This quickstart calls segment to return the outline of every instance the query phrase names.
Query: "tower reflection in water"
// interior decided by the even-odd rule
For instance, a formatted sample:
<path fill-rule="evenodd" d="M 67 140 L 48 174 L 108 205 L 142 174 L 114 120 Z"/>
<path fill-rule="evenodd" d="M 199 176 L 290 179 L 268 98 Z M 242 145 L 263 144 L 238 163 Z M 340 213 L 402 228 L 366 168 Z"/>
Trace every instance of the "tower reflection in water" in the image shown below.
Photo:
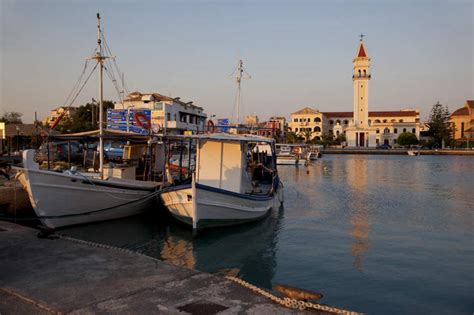
<path fill-rule="evenodd" d="M 352 228 L 350 233 L 352 240 L 351 252 L 354 258 L 353 263 L 354 268 L 359 271 L 363 271 L 364 254 L 369 250 L 369 233 L 370 229 L 369 214 L 369 201 L 367 189 L 368 163 L 367 159 L 348 159 L 346 163 L 347 184 L 351 195 L 349 199 L 351 200 L 350 215 L 350 223 Z"/>

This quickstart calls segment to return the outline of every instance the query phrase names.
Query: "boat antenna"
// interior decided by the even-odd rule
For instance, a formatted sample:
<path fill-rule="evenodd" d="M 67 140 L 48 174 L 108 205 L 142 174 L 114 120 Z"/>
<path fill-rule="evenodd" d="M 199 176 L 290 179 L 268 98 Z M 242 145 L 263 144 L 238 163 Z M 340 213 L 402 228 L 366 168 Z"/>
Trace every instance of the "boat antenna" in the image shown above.
<path fill-rule="evenodd" d="M 234 109 L 236 109 L 236 114 L 237 118 L 238 119 L 234 120 L 234 115 L 232 117 L 234 121 L 237 125 L 240 123 L 241 103 L 241 85 L 242 79 L 251 79 L 251 75 L 246 71 L 243 65 L 243 60 L 239 58 L 239 63 L 238 61 L 237 67 L 231 75 L 235 77 L 237 85 L 237 89 L 236 96 L 234 104 Z M 233 114 L 234 114 L 234 110 L 233 109 Z"/>

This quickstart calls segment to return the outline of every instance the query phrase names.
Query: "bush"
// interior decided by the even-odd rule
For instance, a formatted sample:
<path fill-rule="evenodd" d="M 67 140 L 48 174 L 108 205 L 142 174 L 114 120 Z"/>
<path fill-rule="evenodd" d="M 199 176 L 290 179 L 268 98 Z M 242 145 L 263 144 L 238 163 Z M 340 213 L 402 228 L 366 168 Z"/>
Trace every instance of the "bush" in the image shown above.
<path fill-rule="evenodd" d="M 405 132 L 400 134 L 397 140 L 397 143 L 402 146 L 407 146 L 414 145 L 418 144 L 418 140 L 415 134 L 409 132 Z"/>

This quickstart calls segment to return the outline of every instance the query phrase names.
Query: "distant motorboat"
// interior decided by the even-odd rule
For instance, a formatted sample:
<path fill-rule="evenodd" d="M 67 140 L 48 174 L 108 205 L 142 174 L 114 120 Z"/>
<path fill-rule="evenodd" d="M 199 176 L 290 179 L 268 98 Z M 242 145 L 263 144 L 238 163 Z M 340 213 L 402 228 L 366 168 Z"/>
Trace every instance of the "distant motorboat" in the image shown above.
<path fill-rule="evenodd" d="M 420 154 L 419 150 L 415 150 L 411 149 L 412 150 L 408 150 L 407 153 L 409 156 L 418 156 Z"/>
<path fill-rule="evenodd" d="M 277 149 L 276 160 L 277 165 L 306 165 L 310 157 L 310 153 L 304 154 L 302 146 L 294 146 L 293 148 L 289 145 L 276 144 Z"/>

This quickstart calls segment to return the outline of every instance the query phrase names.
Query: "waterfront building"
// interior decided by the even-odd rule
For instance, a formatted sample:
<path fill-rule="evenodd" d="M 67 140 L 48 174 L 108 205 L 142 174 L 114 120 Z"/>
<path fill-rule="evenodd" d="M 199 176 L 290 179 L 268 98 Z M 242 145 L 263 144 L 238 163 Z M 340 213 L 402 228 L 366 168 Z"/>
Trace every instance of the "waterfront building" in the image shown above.
<path fill-rule="evenodd" d="M 156 93 L 151 93 L 131 92 L 123 101 L 123 103 L 115 103 L 114 109 L 146 109 L 151 110 L 151 124 L 153 129 L 158 130 L 162 130 L 169 134 L 184 134 L 186 131 L 196 133 L 203 131 L 207 116 L 202 107 L 194 105 L 192 101 L 188 102 L 182 102 L 178 96 L 174 98 Z"/>
<path fill-rule="evenodd" d="M 245 118 L 245 125 L 250 126 L 255 126 L 259 124 L 259 120 L 257 115 L 247 115 Z"/>
<path fill-rule="evenodd" d="M 279 121 L 268 121 L 259 123 L 256 134 L 260 136 L 269 137 L 273 138 L 274 137 L 279 137 L 283 135 L 281 126 Z"/>
<path fill-rule="evenodd" d="M 278 123 L 279 128 L 282 135 L 285 133 L 287 127 L 286 122 L 286 118 L 282 116 L 272 116 L 274 117 L 270 117 L 269 121 Z"/>
<path fill-rule="evenodd" d="M 450 121 L 454 128 L 454 139 L 460 141 L 466 141 L 474 138 L 474 129 L 473 131 L 474 123 L 474 100 L 466 100 L 463 107 L 456 110 L 452 113 L 450 117 Z"/>
<path fill-rule="evenodd" d="M 43 125 L 45 126 L 49 126 L 51 127 L 60 116 L 62 120 L 63 119 L 65 120 L 69 119 L 72 119 L 78 108 L 69 106 L 69 107 L 64 106 L 60 106 L 60 107 L 55 108 L 50 111 L 50 116 L 47 117 L 43 119 Z"/>
<path fill-rule="evenodd" d="M 288 130 L 296 133 L 301 136 L 311 132 L 311 139 L 317 140 L 321 140 L 323 134 L 329 134 L 335 137 L 345 134 L 348 147 L 375 147 L 382 144 L 395 145 L 399 134 L 403 132 L 410 132 L 415 134 L 419 139 L 420 125 L 420 114 L 418 110 L 412 109 L 405 109 L 397 111 L 369 111 L 368 101 L 369 89 L 369 82 L 371 78 L 370 67 L 370 61 L 363 41 L 361 37 L 356 54 L 353 60 L 353 111 L 349 112 L 323 112 L 307 107 L 291 114 L 291 120 L 288 126 Z"/>
<path fill-rule="evenodd" d="M 302 136 L 306 134 L 311 133 L 311 139 L 321 140 L 323 132 L 323 114 L 319 110 L 315 110 L 309 107 L 306 107 L 302 109 L 291 114 L 291 118 L 288 124 L 288 130 Z"/>

